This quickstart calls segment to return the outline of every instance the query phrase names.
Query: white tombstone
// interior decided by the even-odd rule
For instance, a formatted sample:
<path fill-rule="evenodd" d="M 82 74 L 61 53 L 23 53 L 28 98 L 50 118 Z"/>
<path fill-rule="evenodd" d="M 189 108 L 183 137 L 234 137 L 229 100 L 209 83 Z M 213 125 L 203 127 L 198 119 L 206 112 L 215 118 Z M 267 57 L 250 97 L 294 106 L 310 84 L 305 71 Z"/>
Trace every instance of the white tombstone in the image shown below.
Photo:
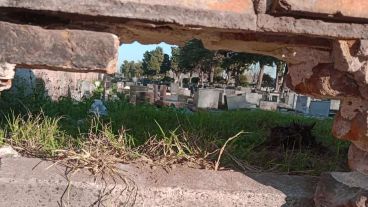
<path fill-rule="evenodd" d="M 330 106 L 330 110 L 334 111 L 338 111 L 340 108 L 341 101 L 339 100 L 330 100 L 331 104 Z"/>
<path fill-rule="evenodd" d="M 270 111 L 276 111 L 278 107 L 278 103 L 276 102 L 264 101 L 260 101 L 260 109 Z"/>
<path fill-rule="evenodd" d="M 309 108 L 311 100 L 311 98 L 307 96 L 298 96 L 297 99 L 295 111 L 298 112 L 306 114 L 310 113 L 309 112 Z"/>
<path fill-rule="evenodd" d="M 288 104 L 286 105 L 292 109 L 295 109 L 296 107 L 297 99 L 298 95 L 297 97 L 296 93 L 292 92 L 289 92 L 286 97 L 285 99 L 285 103 Z"/>
<path fill-rule="evenodd" d="M 170 90 L 171 94 L 179 94 L 180 90 L 180 89 L 179 85 L 175 83 L 171 83 L 170 86 Z"/>
<path fill-rule="evenodd" d="M 218 109 L 219 98 L 220 96 L 220 91 L 215 89 L 199 89 L 196 93 L 194 98 L 194 102 L 197 108 L 206 109 Z"/>
<path fill-rule="evenodd" d="M 246 100 L 248 103 L 257 105 L 258 107 L 262 98 L 262 95 L 257 93 L 247 93 L 246 95 L 245 93 Z"/>
<path fill-rule="evenodd" d="M 245 109 L 256 108 L 257 106 L 256 104 L 252 104 L 247 102 L 246 99 L 246 95 L 244 94 L 242 95 L 228 95 L 227 94 L 226 99 L 228 110 Z"/>
<path fill-rule="evenodd" d="M 187 96 L 190 97 L 191 95 L 191 91 L 187 88 L 180 88 L 179 91 L 179 95 Z"/>
<path fill-rule="evenodd" d="M 328 117 L 330 113 L 330 109 L 331 103 L 330 101 L 311 101 L 309 109 L 309 114 L 313 116 L 326 117 Z"/>

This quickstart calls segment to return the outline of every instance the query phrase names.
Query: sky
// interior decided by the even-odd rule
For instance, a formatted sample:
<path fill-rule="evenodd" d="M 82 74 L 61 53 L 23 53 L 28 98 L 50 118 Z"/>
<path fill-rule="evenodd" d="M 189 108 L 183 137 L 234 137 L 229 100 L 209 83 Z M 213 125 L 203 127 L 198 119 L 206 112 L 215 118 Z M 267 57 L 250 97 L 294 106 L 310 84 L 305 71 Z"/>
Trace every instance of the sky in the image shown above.
<path fill-rule="evenodd" d="M 119 60 L 118 65 L 119 69 L 124 60 L 133 61 L 138 61 L 143 59 L 143 54 L 148 50 L 153 50 L 157 47 L 159 46 L 163 48 L 164 53 L 171 55 L 171 48 L 174 45 L 170 45 L 165 43 L 148 45 L 143 45 L 137 42 L 135 42 L 131 44 L 124 44 L 120 46 L 119 51 Z"/>
<path fill-rule="evenodd" d="M 119 69 L 124 60 L 133 61 L 139 61 L 143 59 L 143 54 L 147 51 L 153 50 L 157 47 L 159 46 L 163 48 L 164 53 L 171 55 L 171 47 L 175 46 L 164 43 L 147 45 L 143 45 L 138 42 L 135 42 L 131 44 L 124 44 L 120 46 L 119 51 L 118 67 Z M 276 72 L 275 68 L 271 67 L 266 67 L 265 69 L 265 73 L 271 75 L 271 77 L 275 78 L 276 76 Z M 259 69 L 259 67 L 258 63 L 256 67 L 258 67 Z"/>

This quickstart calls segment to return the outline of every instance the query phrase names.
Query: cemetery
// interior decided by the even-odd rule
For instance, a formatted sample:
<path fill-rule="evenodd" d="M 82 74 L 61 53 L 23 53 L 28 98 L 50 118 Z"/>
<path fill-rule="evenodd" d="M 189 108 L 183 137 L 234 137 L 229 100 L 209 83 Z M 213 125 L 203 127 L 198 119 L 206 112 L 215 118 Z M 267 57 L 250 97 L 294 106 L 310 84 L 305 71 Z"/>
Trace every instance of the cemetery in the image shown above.
<path fill-rule="evenodd" d="M 365 0 L 321 0 L 309 1 L 287 0 L 187 0 L 183 1 L 147 0 L 16 0 L 0 0 L 0 207 L 17 206 L 216 206 L 368 207 L 368 128 L 367 119 L 368 5 Z M 134 51 L 125 52 L 124 46 L 137 42 L 142 45 L 161 44 L 142 52 L 142 59 L 120 59 Z"/>

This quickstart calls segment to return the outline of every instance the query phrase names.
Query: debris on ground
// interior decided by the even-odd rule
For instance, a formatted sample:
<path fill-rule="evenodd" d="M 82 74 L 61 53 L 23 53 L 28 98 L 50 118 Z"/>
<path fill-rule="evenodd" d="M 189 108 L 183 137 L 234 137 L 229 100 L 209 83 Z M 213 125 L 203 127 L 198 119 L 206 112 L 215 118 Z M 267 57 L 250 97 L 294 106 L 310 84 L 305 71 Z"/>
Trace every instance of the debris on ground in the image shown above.
<path fill-rule="evenodd" d="M 97 116 L 107 116 L 108 114 L 107 108 L 106 107 L 101 100 L 97 99 L 95 99 L 94 102 L 91 107 L 90 112 L 91 113 L 95 114 Z"/>

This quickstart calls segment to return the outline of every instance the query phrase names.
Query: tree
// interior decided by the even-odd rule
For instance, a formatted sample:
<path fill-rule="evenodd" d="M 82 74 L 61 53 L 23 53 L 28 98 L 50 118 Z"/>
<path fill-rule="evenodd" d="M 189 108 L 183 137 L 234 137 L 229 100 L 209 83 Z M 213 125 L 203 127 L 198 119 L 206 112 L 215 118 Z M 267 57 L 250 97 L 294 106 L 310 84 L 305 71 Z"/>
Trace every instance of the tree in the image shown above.
<path fill-rule="evenodd" d="M 256 55 L 244 53 L 230 52 L 226 52 L 222 61 L 222 66 L 225 70 L 227 74 L 227 82 L 228 84 L 230 78 L 233 77 L 235 78 L 235 85 L 237 86 L 241 85 L 241 75 L 247 70 L 249 70 L 249 67 L 256 62 Z"/>
<path fill-rule="evenodd" d="M 162 64 L 164 59 L 164 55 L 163 50 L 161 47 L 157 47 L 156 49 L 151 51 L 147 51 L 144 53 L 144 57 L 142 63 L 142 67 L 145 75 L 152 76 L 154 76 L 160 73 Z"/>
<path fill-rule="evenodd" d="M 256 90 L 260 90 L 262 86 L 264 73 L 265 67 L 266 66 L 273 66 L 276 59 L 272 57 L 268 56 L 266 56 L 258 55 L 257 58 L 258 61 L 260 66 L 260 71 L 258 77 Z"/>
<path fill-rule="evenodd" d="M 138 61 L 140 62 L 129 61 L 125 60 L 122 65 L 120 69 L 122 71 L 120 72 L 124 74 L 124 77 L 128 78 L 139 77 L 141 76 L 143 72 L 142 67 L 142 62 Z"/>
<path fill-rule="evenodd" d="M 189 41 L 181 48 L 180 49 L 180 60 L 179 64 L 181 69 L 183 73 L 187 73 L 188 72 L 192 74 L 195 70 L 201 73 L 201 82 L 203 82 L 203 73 L 207 71 L 208 71 L 209 67 L 212 72 L 211 63 L 213 60 L 214 54 L 215 53 L 205 48 L 201 40 L 195 39 L 194 39 Z"/>
<path fill-rule="evenodd" d="M 264 74 L 263 79 L 262 86 L 265 87 L 273 87 L 275 84 L 275 79 L 273 78 L 268 74 Z"/>
<path fill-rule="evenodd" d="M 276 74 L 275 87 L 275 91 L 278 92 L 279 92 L 282 85 L 283 85 L 284 79 L 286 68 L 286 62 L 280 60 L 276 60 L 275 62 L 276 66 Z"/>
<path fill-rule="evenodd" d="M 178 78 L 180 73 L 184 73 L 185 72 L 182 68 L 180 64 L 181 58 L 181 48 L 179 47 L 173 47 L 171 48 L 171 52 L 170 67 L 172 72 L 175 73 L 176 77 Z"/>
<path fill-rule="evenodd" d="M 160 69 L 160 74 L 166 74 L 169 70 L 170 72 L 171 67 L 171 63 L 170 56 L 168 54 L 164 54 L 163 62 L 162 63 Z"/>

